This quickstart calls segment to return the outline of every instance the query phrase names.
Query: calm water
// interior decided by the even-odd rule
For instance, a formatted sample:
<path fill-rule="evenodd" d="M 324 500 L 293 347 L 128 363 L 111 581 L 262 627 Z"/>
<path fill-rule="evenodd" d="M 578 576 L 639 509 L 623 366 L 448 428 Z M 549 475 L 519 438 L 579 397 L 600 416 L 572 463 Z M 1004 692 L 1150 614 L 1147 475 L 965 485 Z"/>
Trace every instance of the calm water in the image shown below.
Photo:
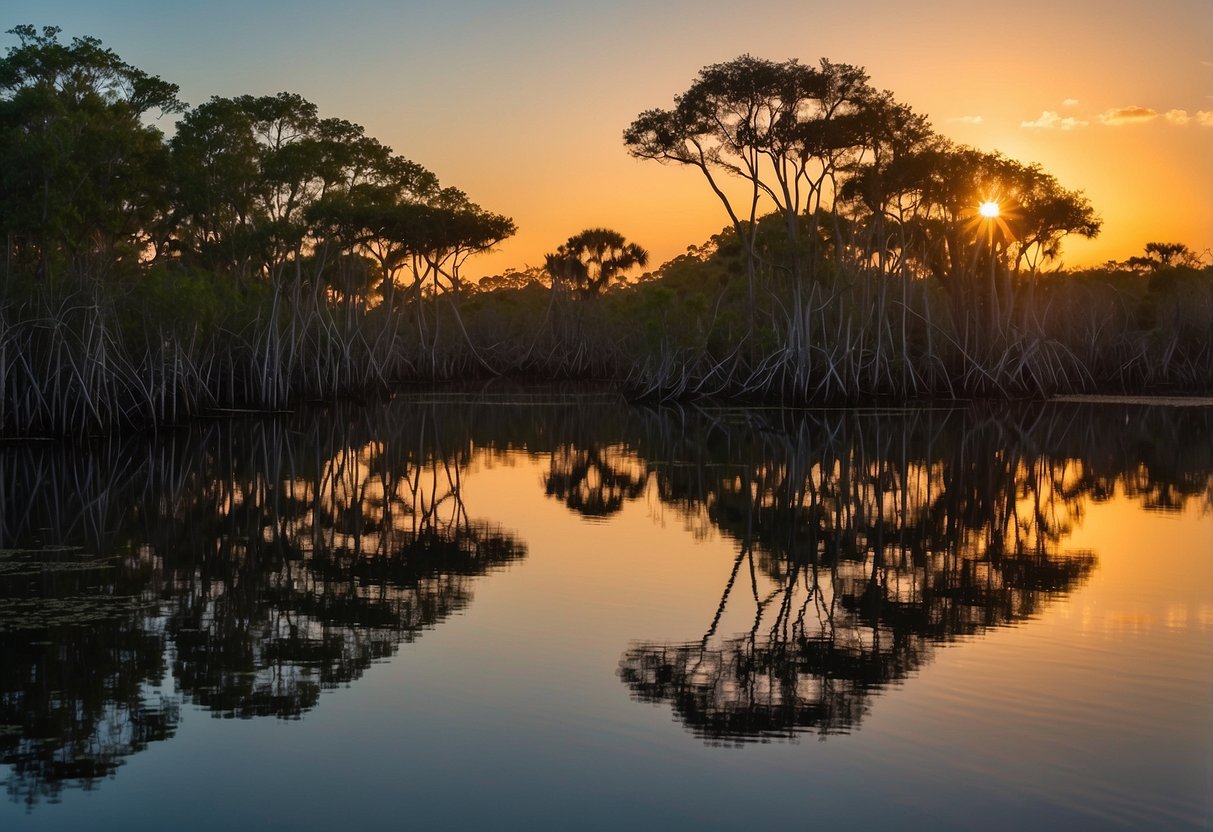
<path fill-rule="evenodd" d="M 386 405 L 313 409 L 290 417 L 206 422 L 164 437 L 0 446 L 0 779 L 0 829 L 520 828 L 659 828 L 1188 829 L 1213 829 L 1213 408 L 1066 405 L 894 411 L 638 410 L 600 395 L 403 396 Z"/>

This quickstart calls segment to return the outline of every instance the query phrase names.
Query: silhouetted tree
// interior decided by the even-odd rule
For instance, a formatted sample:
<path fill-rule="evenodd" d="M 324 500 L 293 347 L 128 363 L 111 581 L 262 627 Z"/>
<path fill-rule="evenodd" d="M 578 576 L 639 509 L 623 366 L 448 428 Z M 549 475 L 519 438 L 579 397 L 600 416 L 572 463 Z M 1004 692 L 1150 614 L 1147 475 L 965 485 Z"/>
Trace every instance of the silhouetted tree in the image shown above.
<path fill-rule="evenodd" d="M 1144 247 L 1145 255 L 1129 257 L 1128 264 L 1133 267 L 1143 267 L 1149 270 L 1153 271 L 1179 264 L 1188 265 L 1194 265 L 1198 260 L 1194 253 L 1183 243 L 1173 243 L 1149 242 Z"/>
<path fill-rule="evenodd" d="M 644 267 L 648 262 L 648 252 L 637 244 L 628 242 L 619 232 L 603 228 L 591 228 L 572 236 L 554 252 L 545 255 L 545 267 L 554 282 L 575 291 L 584 297 L 598 296 L 613 284 L 624 280 L 623 273 L 636 266 Z"/>
<path fill-rule="evenodd" d="M 783 219 L 787 239 L 786 262 L 775 264 L 789 270 L 797 287 L 811 272 L 813 259 L 804 260 L 801 250 L 801 223 L 807 217 L 811 241 L 824 210 L 830 209 L 838 176 L 865 145 L 859 115 L 874 93 L 862 69 L 822 60 L 820 67 L 805 66 L 794 60 L 778 63 L 745 55 L 729 62 L 705 67 L 687 91 L 675 97 L 674 109 L 643 112 L 623 134 L 631 155 L 697 167 L 723 206 L 746 250 L 751 299 L 757 253 L 754 244 L 760 200 L 768 199 Z M 741 178 L 746 184 L 746 207 L 735 207 L 719 175 Z"/>

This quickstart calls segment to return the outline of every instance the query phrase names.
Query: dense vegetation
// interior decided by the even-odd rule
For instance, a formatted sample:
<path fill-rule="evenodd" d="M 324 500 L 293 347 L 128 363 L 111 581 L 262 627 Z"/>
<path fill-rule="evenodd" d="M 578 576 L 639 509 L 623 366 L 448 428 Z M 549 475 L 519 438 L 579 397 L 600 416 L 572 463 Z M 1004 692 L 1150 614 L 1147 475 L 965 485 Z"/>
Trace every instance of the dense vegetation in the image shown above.
<path fill-rule="evenodd" d="M 608 228 L 580 231 L 546 258 L 546 267 L 469 282 L 465 263 L 515 233 L 511 218 L 488 211 L 345 120 L 324 116 L 298 94 L 214 98 L 192 109 L 177 99 L 178 87 L 129 65 L 91 37 L 61 43 L 58 30 L 21 26 L 0 67 L 0 210 L 4 255 L 0 300 L 0 433 L 72 433 L 119 425 L 169 422 L 222 407 L 282 408 L 295 399 L 377 392 L 397 382 L 495 374 L 609 378 L 637 396 L 731 395 L 799 402 L 944 395 L 1037 396 L 1061 391 L 1213 388 L 1213 273 L 1176 244 L 1158 244 L 1122 266 L 1072 275 L 1045 272 L 1067 234 L 1094 236 L 1100 227 L 1092 205 L 1038 167 L 950 143 L 856 68 L 824 61 L 817 67 L 744 58 L 705 68 L 671 109 L 643 112 L 624 133 L 629 153 L 698 170 L 729 218 L 725 231 L 635 281 L 625 275 L 647 264 L 648 252 Z M 169 139 L 155 124 L 165 115 L 177 117 Z M 976 213 L 982 201 L 1000 206 L 996 217 Z"/>

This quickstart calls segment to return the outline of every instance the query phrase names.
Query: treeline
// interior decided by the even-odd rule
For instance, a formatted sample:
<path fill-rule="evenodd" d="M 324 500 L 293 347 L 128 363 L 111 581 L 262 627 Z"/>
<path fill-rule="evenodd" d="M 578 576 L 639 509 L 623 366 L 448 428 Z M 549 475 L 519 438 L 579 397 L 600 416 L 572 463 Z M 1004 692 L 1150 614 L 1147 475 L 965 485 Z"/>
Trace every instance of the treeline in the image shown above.
<path fill-rule="evenodd" d="M 1075 281 L 1041 273 L 1067 234 L 1095 235 L 1100 224 L 1087 201 L 1038 168 L 948 143 L 933 133 L 924 118 L 870 86 L 862 70 L 826 62 L 814 67 L 744 58 L 705 69 L 672 109 L 644 112 L 624 134 L 631 154 L 698 169 L 730 219 L 725 232 L 635 283 L 626 274 L 647 265 L 648 252 L 609 229 L 587 229 L 554 250 L 542 267 L 470 282 L 465 263 L 515 233 L 515 226 L 343 119 L 326 117 L 299 95 L 217 97 L 189 109 L 175 85 L 136 69 L 91 37 L 61 43 L 58 29 L 19 26 L 0 68 L 0 220 L 5 244 L 0 306 L 0 433 L 79 432 L 126 424 L 164 423 L 222 407 L 281 408 L 298 399 L 368 393 L 401 382 L 496 374 L 612 378 L 636 396 L 732 395 L 798 401 L 939 395 L 1033 395 L 1093 388 L 1210 387 L 1213 295 L 1208 270 L 1165 267 L 1150 281 L 1124 275 Z M 155 125 L 165 115 L 176 119 L 170 138 Z M 976 214 L 981 202 L 998 206 L 997 217 Z"/>
<path fill-rule="evenodd" d="M 744 57 L 705 68 L 671 108 L 645 111 L 623 133 L 630 154 L 697 171 L 730 218 L 729 232 L 665 270 L 703 278 L 712 272 L 744 273 L 744 285 L 712 309 L 746 309 L 743 331 L 764 345 L 757 357 L 685 363 L 654 375 L 653 389 L 660 392 L 716 388 L 776 395 L 783 400 L 930 395 L 1034 396 L 1095 388 L 1136 389 L 1169 386 L 1208 389 L 1213 383 L 1213 274 L 1207 268 L 1149 282 L 1090 274 L 1077 281 L 1041 272 L 1058 258 L 1066 235 L 1094 237 L 1102 224 L 1086 199 L 1037 166 L 954 144 L 933 131 L 925 117 L 871 85 L 863 69 L 822 60 L 818 67 Z M 1183 247 L 1163 246 L 1173 258 Z"/>
<path fill-rule="evenodd" d="M 514 233 L 512 219 L 483 210 L 457 188 L 443 187 L 433 173 L 399 155 L 351 122 L 320 116 L 315 105 L 296 95 L 217 97 L 191 110 L 177 98 L 178 88 L 124 62 L 92 37 L 60 43 L 57 29 L 22 26 L 10 31 L 20 40 L 0 63 L 0 223 L 5 244 L 0 322 L 0 423 L 5 431 L 46 430 L 68 432 L 122 423 L 174 420 L 219 404 L 279 408 L 293 398 L 363 390 L 418 373 L 420 348 L 439 344 L 436 325 L 422 300 L 460 289 L 464 261 Z M 170 139 L 155 124 L 164 115 L 179 115 Z"/>

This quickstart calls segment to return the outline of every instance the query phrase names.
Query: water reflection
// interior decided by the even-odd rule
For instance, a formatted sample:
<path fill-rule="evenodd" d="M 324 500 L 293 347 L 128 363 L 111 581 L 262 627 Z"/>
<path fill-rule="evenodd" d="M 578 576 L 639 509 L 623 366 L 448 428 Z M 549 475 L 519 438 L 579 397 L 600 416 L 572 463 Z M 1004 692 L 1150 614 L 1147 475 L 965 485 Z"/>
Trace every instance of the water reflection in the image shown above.
<path fill-rule="evenodd" d="M 165 674 L 166 638 L 161 618 L 138 598 L 114 593 L 118 565 L 86 556 L 77 550 L 24 551 L 0 551 L 0 760 L 12 767 L 6 786 L 11 799 L 32 804 L 42 799 L 56 800 L 65 782 L 90 787 L 115 772 L 128 756 L 173 735 L 179 718 L 179 703 L 158 688 Z"/>
<path fill-rule="evenodd" d="M 643 469 L 639 470 L 615 447 L 579 447 L 565 444 L 552 451 L 549 474 L 544 478 L 545 494 L 560 500 L 570 509 L 586 517 L 605 518 L 618 512 L 627 501 L 636 499 L 644 493 L 647 477 Z"/>
<path fill-rule="evenodd" d="M 475 399 L 428 403 L 401 399 L 386 405 L 317 408 L 289 418 L 202 423 L 171 437 L 113 439 L 74 448 L 33 445 L 0 447 L 0 761 L 9 766 L 8 794 L 29 804 L 57 799 L 65 785 L 93 786 L 151 743 L 173 737 L 188 703 L 218 716 L 299 718 L 321 703 L 323 691 L 358 680 L 368 667 L 470 604 L 476 579 L 526 557 L 526 545 L 513 533 L 478 519 L 462 484 L 478 468 L 527 454 L 545 473 L 516 484 L 595 522 L 607 522 L 631 502 L 651 498 L 674 510 L 699 537 L 723 535 L 737 547 L 715 597 L 703 597 L 703 628 L 686 641 L 634 643 L 620 658 L 619 675 L 636 698 L 670 707 L 691 732 L 709 742 L 729 744 L 853 730 L 881 691 L 925 666 L 943 643 L 1023 620 L 1083 582 L 1097 566 L 1096 553 L 1067 549 L 1066 540 L 1088 504 L 1125 491 L 1152 510 L 1177 511 L 1193 499 L 1213 506 L 1213 446 L 1190 438 L 1213 435 L 1209 410 L 1059 406 L 898 412 L 648 411 L 589 397 L 536 406 Z"/>
<path fill-rule="evenodd" d="M 225 717 L 298 717 L 318 704 L 322 691 L 356 680 L 369 666 L 469 604 L 475 578 L 525 557 L 525 546 L 507 531 L 471 517 L 461 497 L 461 480 L 472 453 L 470 438 L 455 419 L 440 427 L 429 409 L 416 409 L 401 421 L 380 410 L 338 410 L 298 420 L 213 423 L 164 442 L 114 441 L 85 449 L 14 447 L 0 453 L 5 484 L 0 544 L 9 547 L 0 561 L 0 761 L 12 766 L 7 789 L 16 800 L 56 799 L 64 785 L 92 785 L 150 742 L 172 737 L 184 701 Z M 170 675 L 173 693 L 158 688 Z M 47 549 L 67 542 L 80 549 Z"/>
<path fill-rule="evenodd" d="M 823 735 L 852 731 L 869 710 L 873 695 L 923 666 L 942 643 L 1029 618 L 1046 603 L 1078 587 L 1096 566 L 1095 553 L 1066 550 L 1065 541 L 1089 500 L 1106 500 L 1118 485 L 1149 509 L 1179 511 L 1190 498 L 1209 504 L 1213 495 L 1213 448 L 1191 438 L 1209 436 L 1209 410 L 1037 406 L 1016 414 L 983 410 L 791 415 L 699 416 L 651 434 L 650 462 L 661 499 L 735 539 L 739 550 L 706 633 L 691 643 L 634 643 L 622 656 L 618 674 L 638 700 L 668 704 L 691 732 L 711 743 L 734 744 L 814 732 Z M 721 616 L 732 607 L 751 623 L 741 632 L 720 633 Z"/>

